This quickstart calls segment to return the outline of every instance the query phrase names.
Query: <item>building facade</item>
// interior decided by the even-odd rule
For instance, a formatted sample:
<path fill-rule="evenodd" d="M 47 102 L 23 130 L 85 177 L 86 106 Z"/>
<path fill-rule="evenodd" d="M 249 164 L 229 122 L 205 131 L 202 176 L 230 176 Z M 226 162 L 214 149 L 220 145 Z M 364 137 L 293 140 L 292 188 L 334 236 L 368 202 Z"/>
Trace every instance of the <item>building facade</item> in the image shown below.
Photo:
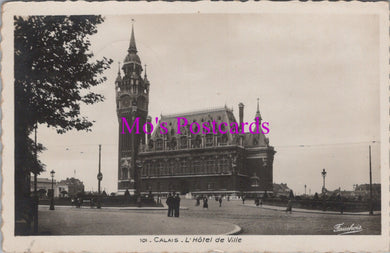
<path fill-rule="evenodd" d="M 269 139 L 259 130 L 257 134 L 247 133 L 234 133 L 233 126 L 243 126 L 244 105 L 239 103 L 239 122 L 235 117 L 231 108 L 223 107 L 170 115 L 161 115 L 159 124 L 151 135 L 134 134 L 134 130 L 130 133 L 123 133 L 124 117 L 131 127 L 136 117 L 140 117 L 139 124 L 142 128 L 145 122 L 150 122 L 151 118 L 147 117 L 149 97 L 149 82 L 145 73 L 141 79 L 142 66 L 136 50 L 134 32 L 133 28 L 128 53 L 123 64 L 124 78 L 119 71 L 116 83 L 117 97 L 117 108 L 119 127 L 119 152 L 118 175 L 118 189 L 120 193 L 124 191 L 135 192 L 137 188 L 141 193 L 166 194 L 170 192 L 191 193 L 197 195 L 262 195 L 265 191 L 272 192 L 273 186 L 273 162 L 275 151 L 273 147 L 269 145 Z M 179 117 L 186 118 L 189 124 L 196 122 L 200 125 L 215 122 L 221 126 L 220 131 L 203 134 L 201 130 L 196 134 L 187 127 L 181 129 L 180 135 L 176 124 Z M 254 121 L 258 120 L 260 126 L 262 121 L 258 102 Z M 160 130 L 161 122 L 166 122 L 166 133 L 162 134 Z"/>
<path fill-rule="evenodd" d="M 37 191 L 40 197 L 42 198 L 51 197 L 50 193 L 52 189 L 52 179 L 44 178 L 37 178 Z M 58 182 L 55 180 L 53 180 L 53 183 L 54 197 L 63 197 L 67 196 L 68 192 L 68 186 L 65 184 Z M 30 183 L 30 191 L 34 193 L 34 183 L 32 180 Z"/>
<path fill-rule="evenodd" d="M 67 195 L 70 197 L 75 197 L 77 194 L 85 192 L 84 191 L 84 187 L 85 189 L 83 182 L 76 178 L 72 177 L 70 178 L 66 178 L 66 180 L 61 180 L 58 185 L 62 185 L 66 186 L 67 190 Z"/>

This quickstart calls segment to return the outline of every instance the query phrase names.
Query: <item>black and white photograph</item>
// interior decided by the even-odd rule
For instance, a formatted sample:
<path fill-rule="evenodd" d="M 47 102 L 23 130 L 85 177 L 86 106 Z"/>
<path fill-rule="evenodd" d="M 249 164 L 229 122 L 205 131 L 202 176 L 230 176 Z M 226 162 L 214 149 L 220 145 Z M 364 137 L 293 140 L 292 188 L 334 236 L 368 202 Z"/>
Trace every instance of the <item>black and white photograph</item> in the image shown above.
<path fill-rule="evenodd" d="M 11 4 L 4 22 L 2 47 L 4 56 L 14 58 L 3 66 L 3 198 L 3 229 L 5 251 L 88 251 L 93 252 L 142 251 L 212 250 L 327 251 L 386 250 L 388 246 L 388 161 L 388 20 L 386 3 L 298 3 L 304 8 L 296 10 L 292 3 L 206 4 L 190 3 L 176 7 L 175 3 L 92 3 L 52 3 L 47 10 L 41 10 L 42 4 L 25 3 L 22 11 Z M 279 244 L 283 237 L 296 243 L 291 246 Z"/>

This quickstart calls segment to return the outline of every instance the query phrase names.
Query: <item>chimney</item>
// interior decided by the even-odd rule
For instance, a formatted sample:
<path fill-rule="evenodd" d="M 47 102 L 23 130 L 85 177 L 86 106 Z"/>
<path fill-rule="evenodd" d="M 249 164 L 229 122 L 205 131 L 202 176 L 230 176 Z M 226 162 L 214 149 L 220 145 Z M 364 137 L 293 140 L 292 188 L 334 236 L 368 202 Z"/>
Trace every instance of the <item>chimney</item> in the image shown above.
<path fill-rule="evenodd" d="M 241 101 L 238 106 L 239 106 L 239 124 L 240 128 L 239 132 L 243 133 L 244 132 L 243 129 L 243 125 L 244 109 L 244 105 Z M 243 146 L 243 135 L 240 135 L 239 144 L 241 146 Z"/>
<path fill-rule="evenodd" d="M 242 128 L 244 113 L 244 105 L 241 101 L 238 106 L 239 108 L 239 122 L 240 128 Z"/>

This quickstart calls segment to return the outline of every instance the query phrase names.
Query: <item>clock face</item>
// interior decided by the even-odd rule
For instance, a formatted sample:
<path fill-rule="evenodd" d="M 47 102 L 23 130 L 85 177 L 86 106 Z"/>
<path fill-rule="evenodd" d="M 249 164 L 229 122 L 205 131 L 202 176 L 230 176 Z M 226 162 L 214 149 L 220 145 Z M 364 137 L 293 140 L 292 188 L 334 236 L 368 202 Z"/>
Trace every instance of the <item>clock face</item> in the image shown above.
<path fill-rule="evenodd" d="M 130 105 L 130 97 L 127 96 L 123 98 L 122 101 L 122 107 L 129 107 Z"/>

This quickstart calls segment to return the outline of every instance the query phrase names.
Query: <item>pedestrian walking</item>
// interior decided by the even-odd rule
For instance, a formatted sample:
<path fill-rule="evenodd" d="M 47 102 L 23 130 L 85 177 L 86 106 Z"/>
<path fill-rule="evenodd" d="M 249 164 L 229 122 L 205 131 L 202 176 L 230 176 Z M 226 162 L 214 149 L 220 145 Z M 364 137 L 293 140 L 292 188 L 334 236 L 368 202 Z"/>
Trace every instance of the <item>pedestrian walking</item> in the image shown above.
<path fill-rule="evenodd" d="M 180 199 L 181 201 L 179 194 L 177 194 L 174 198 L 174 215 L 175 217 L 179 217 L 180 203 Z"/>
<path fill-rule="evenodd" d="M 219 197 L 219 207 L 221 207 L 222 201 L 222 197 Z"/>
<path fill-rule="evenodd" d="M 200 197 L 198 197 L 200 196 L 196 197 L 196 206 L 199 206 L 200 204 Z"/>
<path fill-rule="evenodd" d="M 340 214 L 343 214 L 345 207 L 343 199 L 340 197 L 340 203 L 339 201 L 340 210 Z"/>
<path fill-rule="evenodd" d="M 245 196 L 242 196 L 242 200 L 244 206 L 245 203 Z"/>
<path fill-rule="evenodd" d="M 168 206 L 168 217 L 172 217 L 173 215 L 173 202 L 174 200 L 170 192 L 167 198 L 166 203 Z"/>
<path fill-rule="evenodd" d="M 204 197 L 203 202 L 203 208 L 207 208 L 208 210 L 208 201 L 207 197 Z"/>
<path fill-rule="evenodd" d="M 286 214 L 288 212 L 292 213 L 292 201 L 291 198 L 288 202 L 286 210 Z"/>
<path fill-rule="evenodd" d="M 260 199 L 260 207 L 262 207 L 263 202 L 261 197 Z"/>

